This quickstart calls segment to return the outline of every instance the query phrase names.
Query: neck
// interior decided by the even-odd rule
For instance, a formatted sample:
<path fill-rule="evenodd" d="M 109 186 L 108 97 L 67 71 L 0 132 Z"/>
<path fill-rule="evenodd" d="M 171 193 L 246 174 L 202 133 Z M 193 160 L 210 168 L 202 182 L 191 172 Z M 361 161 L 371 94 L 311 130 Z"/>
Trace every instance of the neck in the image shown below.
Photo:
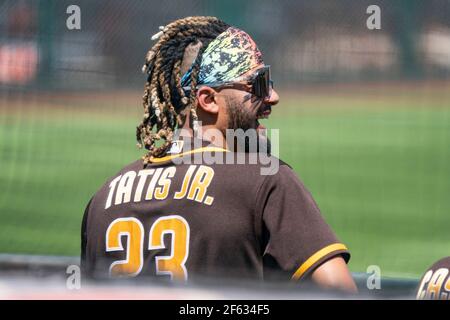
<path fill-rule="evenodd" d="M 227 149 L 227 143 L 225 137 L 225 133 L 219 129 L 217 127 L 213 122 L 204 122 L 200 121 L 199 124 L 200 124 L 199 129 L 195 137 L 202 140 L 208 141 L 215 145 L 215 146 Z M 192 137 L 194 136 L 192 127 L 190 114 L 188 114 L 185 122 L 180 133 L 180 137 Z"/>
<path fill-rule="evenodd" d="M 226 140 L 222 132 L 213 125 L 204 125 L 199 127 L 199 131 L 197 133 L 196 138 L 203 140 L 208 141 L 212 143 L 216 146 L 226 149 L 227 145 Z M 180 137 L 193 137 L 193 131 L 190 126 L 185 124 L 180 133 Z"/>
<path fill-rule="evenodd" d="M 199 131 L 199 138 L 209 141 L 215 145 L 222 148 L 227 149 L 227 145 L 226 140 L 222 132 L 213 125 L 206 125 L 201 127 Z"/>

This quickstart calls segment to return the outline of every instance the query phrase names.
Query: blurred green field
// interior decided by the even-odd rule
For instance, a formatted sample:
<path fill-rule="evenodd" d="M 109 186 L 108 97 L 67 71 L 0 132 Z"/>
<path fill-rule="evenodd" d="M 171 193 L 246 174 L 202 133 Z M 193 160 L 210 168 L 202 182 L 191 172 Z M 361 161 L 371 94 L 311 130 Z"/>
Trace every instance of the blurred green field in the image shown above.
<path fill-rule="evenodd" d="M 270 120 L 265 122 L 269 128 L 280 128 L 280 158 L 291 164 L 313 194 L 327 220 L 352 253 L 351 271 L 365 272 L 368 265 L 380 265 L 383 276 L 417 277 L 436 260 L 450 254 L 450 99 L 447 87 L 438 92 L 418 93 L 413 88 L 399 94 L 372 91 L 356 94 L 343 94 L 339 92 L 317 92 L 296 96 L 291 94 L 275 108 Z M 140 118 L 139 92 L 136 99 L 123 103 L 126 99 L 107 98 L 100 101 L 70 97 L 53 98 L 48 101 L 24 99 L 9 105 L 3 99 L 0 112 L 0 252 L 61 255 L 79 255 L 80 225 L 84 207 L 91 196 L 107 178 L 141 155 L 134 142 L 134 129 Z"/>

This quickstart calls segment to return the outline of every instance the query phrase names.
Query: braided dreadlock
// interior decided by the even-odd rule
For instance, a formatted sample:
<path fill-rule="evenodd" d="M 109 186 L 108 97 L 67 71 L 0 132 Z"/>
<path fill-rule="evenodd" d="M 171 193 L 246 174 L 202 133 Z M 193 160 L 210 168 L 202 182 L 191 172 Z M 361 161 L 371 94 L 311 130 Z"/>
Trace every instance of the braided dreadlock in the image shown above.
<path fill-rule="evenodd" d="M 144 116 L 142 122 L 137 126 L 136 137 L 140 148 L 145 147 L 149 152 L 143 157 L 144 163 L 150 162 L 151 157 L 163 157 L 171 145 L 175 129 L 183 126 L 189 113 L 192 126 L 195 132 L 198 118 L 196 111 L 197 101 L 195 91 L 202 55 L 208 44 L 230 26 L 215 17 L 208 17 L 196 16 L 177 20 L 162 28 L 155 38 L 159 38 L 157 42 L 147 53 L 143 71 L 148 73 L 148 78 L 145 87 L 143 98 Z M 181 86 L 181 74 L 185 49 L 194 45 L 200 45 L 197 55 L 192 64 L 190 96 L 186 96 Z M 159 140 L 164 141 L 158 148 L 155 144 Z"/>

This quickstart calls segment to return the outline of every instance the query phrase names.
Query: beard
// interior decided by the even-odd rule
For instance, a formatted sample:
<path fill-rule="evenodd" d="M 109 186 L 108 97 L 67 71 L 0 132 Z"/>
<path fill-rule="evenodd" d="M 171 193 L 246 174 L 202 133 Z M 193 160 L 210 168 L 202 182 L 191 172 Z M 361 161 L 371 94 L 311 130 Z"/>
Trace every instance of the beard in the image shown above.
<path fill-rule="evenodd" d="M 252 129 L 256 129 L 257 118 L 255 113 L 243 107 L 241 102 L 239 102 L 236 98 L 227 96 L 226 97 L 228 116 L 228 129 L 232 129 L 234 130 L 241 129 L 245 131 Z"/>
<path fill-rule="evenodd" d="M 256 109 L 260 111 L 258 112 L 243 107 L 242 102 L 240 102 L 235 98 L 227 96 L 228 125 L 228 129 L 236 130 L 241 129 L 243 130 L 245 135 L 235 137 L 233 146 L 228 145 L 235 151 L 243 151 L 247 153 L 256 152 L 263 152 L 270 155 L 271 144 L 266 135 L 266 128 L 261 125 L 258 120 L 258 116 L 265 106 Z M 256 146 L 254 140 L 248 138 L 253 134 L 256 138 Z"/>

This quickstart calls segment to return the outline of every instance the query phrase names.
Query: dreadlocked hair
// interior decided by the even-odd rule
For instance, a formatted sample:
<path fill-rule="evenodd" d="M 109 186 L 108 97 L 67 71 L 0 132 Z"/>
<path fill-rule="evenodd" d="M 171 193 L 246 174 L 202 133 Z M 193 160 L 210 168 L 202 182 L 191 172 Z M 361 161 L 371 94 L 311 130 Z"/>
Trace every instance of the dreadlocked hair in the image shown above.
<path fill-rule="evenodd" d="M 226 23 L 214 17 L 195 16 L 177 20 L 162 28 L 156 36 L 157 42 L 147 53 L 143 70 L 148 76 L 144 91 L 143 100 L 144 115 L 141 123 L 137 126 L 136 137 L 139 148 L 145 147 L 149 152 L 142 157 L 145 164 L 151 162 L 151 157 L 161 157 L 165 155 L 171 145 L 175 129 L 180 128 L 185 124 L 188 113 L 190 117 L 190 123 L 195 133 L 198 119 L 196 109 L 197 102 L 195 90 L 203 52 L 207 48 L 208 44 L 229 27 Z M 197 55 L 192 64 L 191 81 L 191 90 L 188 97 L 181 86 L 182 68 L 185 50 L 190 45 L 200 45 Z M 158 147 L 154 144 L 159 140 L 163 142 Z"/>

